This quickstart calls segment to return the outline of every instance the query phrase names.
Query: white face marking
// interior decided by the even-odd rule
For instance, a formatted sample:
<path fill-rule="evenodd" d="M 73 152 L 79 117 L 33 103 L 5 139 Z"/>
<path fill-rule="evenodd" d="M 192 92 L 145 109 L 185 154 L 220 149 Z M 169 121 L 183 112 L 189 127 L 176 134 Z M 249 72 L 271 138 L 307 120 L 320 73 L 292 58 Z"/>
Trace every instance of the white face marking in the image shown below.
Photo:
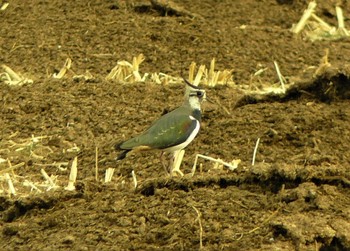
<path fill-rule="evenodd" d="M 201 110 L 200 106 L 200 102 L 198 97 L 194 96 L 190 96 L 189 99 L 189 103 L 192 109 L 195 110 Z"/>

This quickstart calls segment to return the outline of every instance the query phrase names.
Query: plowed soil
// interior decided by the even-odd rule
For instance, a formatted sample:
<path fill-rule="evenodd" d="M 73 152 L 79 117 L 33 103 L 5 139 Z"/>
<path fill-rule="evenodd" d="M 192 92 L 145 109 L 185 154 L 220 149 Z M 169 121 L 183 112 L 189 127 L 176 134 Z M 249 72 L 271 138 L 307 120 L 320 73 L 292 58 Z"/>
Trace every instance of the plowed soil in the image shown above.
<path fill-rule="evenodd" d="M 349 40 L 311 42 L 303 36 L 296 36 L 289 30 L 300 18 L 309 1 L 291 1 L 174 0 L 185 12 L 161 8 L 147 1 L 124 1 L 118 0 L 76 1 L 38 0 L 28 1 L 10 0 L 7 8 L 0 12 L 0 61 L 34 82 L 20 86 L 0 85 L 0 159 L 0 250 L 350 250 L 350 129 L 349 72 L 346 64 L 350 56 Z M 283 76 L 309 84 L 307 90 L 299 90 L 281 99 L 251 100 L 238 88 L 226 86 L 207 88 L 207 94 L 215 103 L 203 103 L 203 116 L 200 134 L 187 148 L 181 169 L 185 177 L 168 177 L 162 168 L 158 152 L 136 153 L 118 164 L 114 159 L 118 154 L 112 145 L 144 131 L 152 121 L 181 104 L 183 98 L 184 84 L 158 85 L 151 83 L 124 84 L 104 79 L 119 60 L 130 60 L 141 53 L 147 58 L 139 67 L 142 73 L 162 72 L 174 76 L 181 76 L 192 62 L 208 65 L 215 57 L 217 69 L 233 69 L 233 80 L 237 86 L 279 82 L 273 62 L 277 61 Z M 193 178 L 190 174 L 197 153 L 228 161 L 241 159 L 238 169 L 215 168 L 212 162 L 200 160 Z M 317 8 L 316 14 L 332 25 L 337 26 L 334 5 L 336 1 L 324 1 Z M 70 74 L 80 75 L 90 73 L 93 79 L 74 79 L 68 75 L 61 79 L 51 77 L 60 70 L 67 58 L 73 59 Z M 78 160 L 78 176 L 75 191 L 65 191 L 72 161 L 76 156 Z M 327 48 L 333 71 L 319 72 L 318 77 L 307 75 L 309 70 L 318 68 Z M 4 169 L 21 164 L 8 172 L 16 190 L 16 195 L 10 195 Z M 115 168 L 113 179 L 108 184 L 103 181 L 106 168 Z M 49 187 L 41 173 L 43 168 L 58 187 Z M 345 16 L 350 17 L 349 3 L 345 1 L 342 6 Z M 253 151 L 260 138 L 254 166 L 252 162 Z M 131 170 L 136 174 L 138 185 L 135 190 Z M 261 69 L 266 70 L 258 76 L 253 74 Z"/>

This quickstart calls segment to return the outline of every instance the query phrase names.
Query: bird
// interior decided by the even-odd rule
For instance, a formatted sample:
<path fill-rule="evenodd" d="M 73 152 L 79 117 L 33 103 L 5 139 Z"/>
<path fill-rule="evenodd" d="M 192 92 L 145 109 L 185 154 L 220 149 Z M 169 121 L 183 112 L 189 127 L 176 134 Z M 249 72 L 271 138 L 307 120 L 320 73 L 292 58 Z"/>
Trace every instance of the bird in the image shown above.
<path fill-rule="evenodd" d="M 134 137 L 115 145 L 116 150 L 121 150 L 122 152 L 117 156 L 116 160 L 119 161 L 125 158 L 131 152 L 135 152 L 149 150 L 161 150 L 161 162 L 166 172 L 172 177 L 174 160 L 180 152 L 192 142 L 197 135 L 200 129 L 201 115 L 201 105 L 202 101 L 206 100 L 206 91 L 192 84 L 184 78 L 183 79 L 186 84 L 186 88 L 184 98 L 182 105 L 170 112 L 164 115 L 152 123 L 149 128 L 142 133 Z M 164 155 L 169 154 L 170 158 L 168 167 L 164 162 Z M 183 175 L 181 171 L 178 168 L 176 171 Z"/>

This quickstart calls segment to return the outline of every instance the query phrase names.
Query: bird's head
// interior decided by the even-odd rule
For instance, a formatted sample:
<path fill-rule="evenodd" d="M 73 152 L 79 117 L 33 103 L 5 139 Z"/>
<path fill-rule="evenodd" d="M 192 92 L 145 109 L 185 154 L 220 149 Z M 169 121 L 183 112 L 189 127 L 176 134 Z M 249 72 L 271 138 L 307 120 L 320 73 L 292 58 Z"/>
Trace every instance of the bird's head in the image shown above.
<path fill-rule="evenodd" d="M 187 101 L 194 100 L 200 103 L 205 100 L 206 100 L 206 93 L 204 89 L 199 88 L 199 87 L 192 84 L 187 80 L 184 78 L 183 78 L 186 84 L 185 98 L 185 102 Z"/>

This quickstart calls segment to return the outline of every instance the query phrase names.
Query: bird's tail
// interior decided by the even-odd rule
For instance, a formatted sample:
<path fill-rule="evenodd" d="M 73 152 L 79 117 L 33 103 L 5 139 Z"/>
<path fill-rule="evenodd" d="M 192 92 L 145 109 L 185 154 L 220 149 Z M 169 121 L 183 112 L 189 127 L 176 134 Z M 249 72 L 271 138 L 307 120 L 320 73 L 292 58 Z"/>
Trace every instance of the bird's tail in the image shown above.
<path fill-rule="evenodd" d="M 120 147 L 123 142 L 116 144 L 115 147 L 116 150 L 123 150 L 123 152 L 119 154 L 116 158 L 117 161 L 124 159 L 129 151 L 131 151 L 131 149 L 121 149 L 121 147 Z"/>
<path fill-rule="evenodd" d="M 124 159 L 129 151 L 132 151 L 130 150 L 125 150 L 120 154 L 116 157 L 117 162 L 118 161 Z"/>

